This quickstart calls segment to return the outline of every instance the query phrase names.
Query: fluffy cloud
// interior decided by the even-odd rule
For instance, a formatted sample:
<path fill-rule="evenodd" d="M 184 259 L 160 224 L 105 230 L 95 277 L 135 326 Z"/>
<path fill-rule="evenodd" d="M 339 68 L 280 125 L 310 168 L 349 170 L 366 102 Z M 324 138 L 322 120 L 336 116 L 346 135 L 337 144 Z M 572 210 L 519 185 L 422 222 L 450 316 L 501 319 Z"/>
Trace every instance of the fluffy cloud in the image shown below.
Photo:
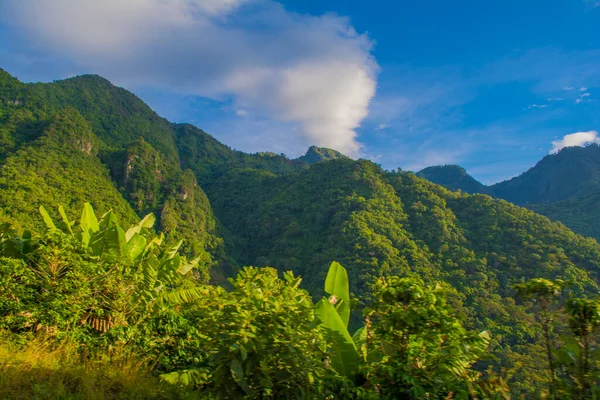
<path fill-rule="evenodd" d="M 569 134 L 564 136 L 562 140 L 554 141 L 552 143 L 553 147 L 550 152 L 551 154 L 556 153 L 565 147 L 579 146 L 583 146 L 588 145 L 593 143 L 600 144 L 600 139 L 598 136 L 598 131 L 593 131 L 579 132 Z"/>
<path fill-rule="evenodd" d="M 366 35 L 358 34 L 345 18 L 333 15 L 314 16 L 291 13 L 279 4 L 270 0 L 88 0 L 5 0 L 0 7 L 0 13 L 6 21 L 24 30 L 40 48 L 67 56 L 87 69 L 126 86 L 151 86 L 184 94 L 198 95 L 220 100 L 231 100 L 238 109 L 297 125 L 297 132 L 305 142 L 335 148 L 350 155 L 357 155 L 360 149 L 355 130 L 367 115 L 369 104 L 375 93 L 378 66 L 371 54 L 372 43 Z"/>

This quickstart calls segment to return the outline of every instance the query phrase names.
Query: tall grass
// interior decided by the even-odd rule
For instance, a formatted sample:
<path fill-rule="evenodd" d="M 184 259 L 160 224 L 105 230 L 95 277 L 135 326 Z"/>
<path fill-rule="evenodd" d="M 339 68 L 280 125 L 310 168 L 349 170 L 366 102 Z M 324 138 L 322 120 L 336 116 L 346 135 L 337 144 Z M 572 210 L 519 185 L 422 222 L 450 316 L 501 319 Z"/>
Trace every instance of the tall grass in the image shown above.
<path fill-rule="evenodd" d="M 199 393 L 162 382 L 148 370 L 144 361 L 122 349 L 112 350 L 111 354 L 83 357 L 74 346 L 67 344 L 56 346 L 50 340 L 35 339 L 22 346 L 0 340 L 0 399 L 75 399 L 97 400 L 112 399 L 199 399 L 206 398 Z"/>

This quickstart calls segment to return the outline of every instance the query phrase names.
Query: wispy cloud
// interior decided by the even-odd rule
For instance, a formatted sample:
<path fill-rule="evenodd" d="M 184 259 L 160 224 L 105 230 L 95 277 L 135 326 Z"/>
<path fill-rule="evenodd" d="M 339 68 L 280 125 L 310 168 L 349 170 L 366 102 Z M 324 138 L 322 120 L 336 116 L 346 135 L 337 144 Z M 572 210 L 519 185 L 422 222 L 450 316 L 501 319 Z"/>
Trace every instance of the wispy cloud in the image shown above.
<path fill-rule="evenodd" d="M 548 105 L 546 104 L 533 104 L 529 106 L 525 109 L 533 109 L 537 108 L 538 109 L 542 109 L 548 107 Z"/>
<path fill-rule="evenodd" d="M 598 132 L 593 130 L 589 131 L 579 132 L 568 134 L 564 136 L 561 140 L 553 141 L 552 144 L 552 148 L 549 153 L 551 154 L 556 153 L 562 149 L 566 147 L 579 146 L 583 146 L 588 145 L 594 143 L 600 143 L 600 138 L 598 138 Z"/>
<path fill-rule="evenodd" d="M 90 71 L 103 75 L 119 84 L 129 87 L 156 87 L 183 94 L 197 95 L 218 99 L 232 99 L 235 108 L 298 126 L 295 132 L 306 143 L 332 147 L 351 155 L 358 153 L 361 146 L 357 139 L 356 129 L 367 115 L 370 102 L 375 93 L 378 65 L 371 54 L 372 42 L 366 35 L 357 33 L 347 19 L 334 15 L 314 16 L 289 12 L 276 1 L 226 0 L 29 0 L 5 0 L 0 6 L 0 14 L 6 22 L 17 26 L 39 45 L 73 60 Z"/>
<path fill-rule="evenodd" d="M 587 101 L 586 97 L 587 98 L 591 96 L 591 94 L 585 90 L 587 90 L 588 89 L 584 87 L 583 86 L 580 90 L 580 93 L 575 101 L 576 104 L 580 104 Z"/>
<path fill-rule="evenodd" d="M 375 130 L 379 131 L 388 129 L 390 126 L 390 125 L 382 123 L 383 124 L 379 124 L 375 129 Z"/>

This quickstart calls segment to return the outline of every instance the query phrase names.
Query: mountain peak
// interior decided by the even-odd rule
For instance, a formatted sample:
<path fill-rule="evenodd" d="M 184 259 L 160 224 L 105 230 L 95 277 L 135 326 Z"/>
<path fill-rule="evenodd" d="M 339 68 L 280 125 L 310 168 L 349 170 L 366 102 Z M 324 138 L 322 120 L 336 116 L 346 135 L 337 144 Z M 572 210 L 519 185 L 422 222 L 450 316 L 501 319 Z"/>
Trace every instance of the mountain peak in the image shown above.
<path fill-rule="evenodd" d="M 83 75 L 78 75 L 68 78 L 57 81 L 57 83 L 62 82 L 87 83 L 92 83 L 104 85 L 109 86 L 114 86 L 109 80 L 99 75 L 95 74 L 81 74 Z"/>
<path fill-rule="evenodd" d="M 418 172 L 417 175 L 432 182 L 443 186 L 451 190 L 457 190 L 459 189 L 467 193 L 487 193 L 487 187 L 469 175 L 465 169 L 457 165 L 442 165 L 438 166 L 428 167 Z"/>
<path fill-rule="evenodd" d="M 303 161 L 309 164 L 313 164 L 322 161 L 343 158 L 348 158 L 345 155 L 335 150 L 329 148 L 319 147 L 314 145 L 310 146 L 304 155 L 297 159 Z"/>
<path fill-rule="evenodd" d="M 593 144 L 584 147 L 572 146 L 563 148 L 558 153 L 547 155 L 534 166 L 522 174 L 509 180 L 495 184 L 491 188 L 497 196 L 517 204 L 544 203 L 566 200 L 573 197 L 587 195 L 600 189 L 600 146 Z"/>

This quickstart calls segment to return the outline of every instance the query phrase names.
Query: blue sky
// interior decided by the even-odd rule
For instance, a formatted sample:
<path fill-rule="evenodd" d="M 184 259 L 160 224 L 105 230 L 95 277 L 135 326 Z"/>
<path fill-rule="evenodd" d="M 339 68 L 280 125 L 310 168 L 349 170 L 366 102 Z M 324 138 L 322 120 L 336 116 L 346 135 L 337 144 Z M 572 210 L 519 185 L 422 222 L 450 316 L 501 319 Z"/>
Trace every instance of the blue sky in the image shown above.
<path fill-rule="evenodd" d="M 553 149 L 599 141 L 600 121 L 600 2 L 596 0 L 415 1 L 239 0 L 31 0 L 0 0 L 0 67 L 26 81 L 49 81 L 84 73 L 97 73 L 136 93 L 161 115 L 171 120 L 194 123 L 232 147 L 251 152 L 267 150 L 298 156 L 311 144 L 333 147 L 354 156 L 372 159 L 388 169 L 400 168 L 414 170 L 437 164 L 460 164 L 482 182 L 491 183 L 520 174 Z"/>

